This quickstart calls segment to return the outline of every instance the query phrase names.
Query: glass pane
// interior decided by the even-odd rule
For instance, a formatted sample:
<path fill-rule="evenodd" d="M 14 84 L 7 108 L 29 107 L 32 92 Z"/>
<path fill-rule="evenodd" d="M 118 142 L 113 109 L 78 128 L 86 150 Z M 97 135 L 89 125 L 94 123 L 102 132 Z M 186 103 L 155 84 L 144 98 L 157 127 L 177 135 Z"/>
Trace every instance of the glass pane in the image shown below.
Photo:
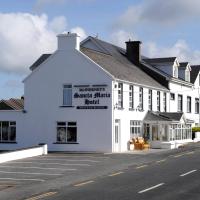
<path fill-rule="evenodd" d="M 67 132 L 67 141 L 70 142 L 76 142 L 77 140 L 77 127 L 68 127 Z"/>
<path fill-rule="evenodd" d="M 66 142 L 66 128 L 64 127 L 58 127 L 57 130 L 57 141 L 60 142 Z"/>
<path fill-rule="evenodd" d="M 16 141 L 16 127 L 10 127 L 10 136 L 9 140 L 12 141 Z"/>

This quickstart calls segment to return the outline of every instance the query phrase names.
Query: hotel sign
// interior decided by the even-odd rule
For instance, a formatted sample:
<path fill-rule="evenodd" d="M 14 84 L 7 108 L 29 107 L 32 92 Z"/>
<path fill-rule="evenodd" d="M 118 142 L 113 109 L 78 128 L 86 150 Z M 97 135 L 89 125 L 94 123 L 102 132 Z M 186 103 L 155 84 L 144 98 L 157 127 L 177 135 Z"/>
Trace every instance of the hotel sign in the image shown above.
<path fill-rule="evenodd" d="M 73 86 L 76 88 L 75 92 L 73 96 L 76 101 L 78 106 L 75 108 L 80 109 L 106 109 L 109 107 L 105 105 L 106 101 L 104 100 L 111 97 L 111 95 L 108 91 L 107 93 L 107 85 L 90 85 L 92 86 L 86 85 L 79 85 L 77 86 Z"/>

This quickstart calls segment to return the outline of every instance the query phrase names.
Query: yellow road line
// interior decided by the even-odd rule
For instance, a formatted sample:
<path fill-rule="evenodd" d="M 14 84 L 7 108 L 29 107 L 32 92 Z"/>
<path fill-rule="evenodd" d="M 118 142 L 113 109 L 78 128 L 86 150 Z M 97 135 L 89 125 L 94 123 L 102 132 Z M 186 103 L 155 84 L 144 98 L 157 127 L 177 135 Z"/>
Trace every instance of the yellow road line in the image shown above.
<path fill-rule="evenodd" d="M 136 169 L 144 168 L 148 166 L 149 165 L 143 165 L 136 167 Z"/>
<path fill-rule="evenodd" d="M 167 160 L 165 159 L 161 160 L 156 161 L 156 163 L 166 162 L 165 161 Z"/>
<path fill-rule="evenodd" d="M 185 154 L 178 154 L 174 156 L 175 158 L 183 156 Z"/>
<path fill-rule="evenodd" d="M 184 153 L 187 155 L 194 154 L 194 151 L 190 151 L 192 152 Z"/>
<path fill-rule="evenodd" d="M 111 177 L 113 176 L 116 176 L 121 174 L 125 172 L 118 172 L 113 174 L 107 175 Z"/>
<path fill-rule="evenodd" d="M 57 192 L 50 192 L 46 193 L 36 196 L 26 199 L 27 200 L 36 200 L 40 199 L 51 196 L 55 195 Z"/>
<path fill-rule="evenodd" d="M 85 181 L 87 182 L 83 182 L 78 184 L 73 185 L 76 187 L 85 185 L 91 183 L 95 182 L 93 181 Z"/>

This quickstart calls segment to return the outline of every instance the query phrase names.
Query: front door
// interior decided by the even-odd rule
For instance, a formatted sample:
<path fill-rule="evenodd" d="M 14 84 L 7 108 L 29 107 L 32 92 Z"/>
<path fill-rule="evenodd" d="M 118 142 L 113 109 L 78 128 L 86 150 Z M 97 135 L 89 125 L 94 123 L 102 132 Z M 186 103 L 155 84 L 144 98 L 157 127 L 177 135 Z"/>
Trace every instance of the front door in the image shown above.
<path fill-rule="evenodd" d="M 115 123 L 114 138 L 114 152 L 120 152 L 120 121 L 121 120 L 117 119 L 116 118 Z"/>

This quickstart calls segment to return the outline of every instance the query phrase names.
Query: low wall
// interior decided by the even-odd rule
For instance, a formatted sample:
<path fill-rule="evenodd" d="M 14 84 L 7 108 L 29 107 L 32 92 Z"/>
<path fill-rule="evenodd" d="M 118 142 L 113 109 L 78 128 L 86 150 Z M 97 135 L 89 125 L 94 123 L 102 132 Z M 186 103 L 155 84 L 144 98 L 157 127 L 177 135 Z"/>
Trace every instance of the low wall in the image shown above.
<path fill-rule="evenodd" d="M 26 149 L 18 150 L 10 152 L 2 153 L 0 155 L 0 163 L 2 163 L 15 160 L 26 158 L 42 155 L 46 155 L 47 153 L 47 145 L 45 144 L 43 145 L 41 145 L 37 147 L 34 147 Z"/>

